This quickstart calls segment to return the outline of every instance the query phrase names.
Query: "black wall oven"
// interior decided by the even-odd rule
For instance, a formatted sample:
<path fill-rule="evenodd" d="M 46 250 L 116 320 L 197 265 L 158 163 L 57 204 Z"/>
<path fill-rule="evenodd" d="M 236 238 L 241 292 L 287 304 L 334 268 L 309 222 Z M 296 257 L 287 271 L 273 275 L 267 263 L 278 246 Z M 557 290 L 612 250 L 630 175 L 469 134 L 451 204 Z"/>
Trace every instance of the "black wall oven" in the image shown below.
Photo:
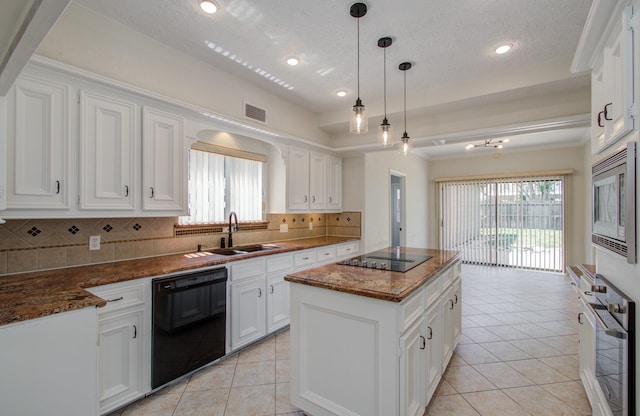
<path fill-rule="evenodd" d="M 153 289 L 152 300 L 153 308 L 152 317 L 153 321 L 152 336 L 152 388 L 156 388 L 205 365 L 225 355 L 226 341 L 226 292 L 227 272 L 225 267 L 212 270 L 184 274 L 177 276 L 153 280 Z"/>
<path fill-rule="evenodd" d="M 596 378 L 604 396 L 614 416 L 635 416 L 635 303 L 626 296 L 600 274 L 596 274 L 593 288 L 596 298 L 596 302 L 590 305 L 596 318 L 595 332 L 595 352 Z"/>

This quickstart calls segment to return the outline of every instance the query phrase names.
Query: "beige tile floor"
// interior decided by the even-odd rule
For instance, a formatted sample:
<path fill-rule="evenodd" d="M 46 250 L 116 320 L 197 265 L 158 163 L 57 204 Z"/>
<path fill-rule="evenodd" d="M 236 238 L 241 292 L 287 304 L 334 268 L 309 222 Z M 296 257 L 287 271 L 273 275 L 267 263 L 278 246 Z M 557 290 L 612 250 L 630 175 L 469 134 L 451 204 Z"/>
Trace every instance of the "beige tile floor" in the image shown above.
<path fill-rule="evenodd" d="M 548 273 L 464 265 L 462 271 L 463 308 L 462 337 L 440 384 L 425 413 L 429 416 L 446 416 L 591 415 L 591 410 L 578 376 L 577 299 L 565 276 Z M 112 414 L 120 416 L 148 415 L 153 416 L 241 416 L 304 415 L 289 402 L 289 331 L 285 330 L 269 338 L 150 396 Z"/>
<path fill-rule="evenodd" d="M 578 304 L 576 296 L 565 275 L 521 270 L 463 265 L 462 284 L 462 337 L 441 382 L 427 409 L 427 416 L 465 416 L 532 415 L 536 416 L 591 415 L 591 410 L 579 377 L 578 362 Z"/>

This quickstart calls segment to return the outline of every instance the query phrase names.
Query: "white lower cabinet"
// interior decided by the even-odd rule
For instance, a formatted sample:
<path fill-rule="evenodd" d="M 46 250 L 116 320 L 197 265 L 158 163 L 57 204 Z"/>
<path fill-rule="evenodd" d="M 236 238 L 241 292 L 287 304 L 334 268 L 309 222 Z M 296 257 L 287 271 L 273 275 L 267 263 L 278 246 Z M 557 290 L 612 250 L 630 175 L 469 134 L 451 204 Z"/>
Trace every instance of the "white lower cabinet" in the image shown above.
<path fill-rule="evenodd" d="M 249 280 L 231 284 L 231 348 L 234 350 L 250 343 L 266 335 L 266 305 L 264 289 L 265 281 L 264 277 L 260 277 Z"/>
<path fill-rule="evenodd" d="M 289 283 L 284 280 L 284 275 L 280 274 L 266 277 L 267 288 L 266 306 L 267 316 L 267 333 L 272 333 L 281 328 L 289 324 L 290 320 L 290 314 Z"/>
<path fill-rule="evenodd" d="M 443 372 L 452 356 L 453 352 L 461 333 L 461 304 L 460 300 L 461 282 L 457 277 L 450 286 L 444 289 L 441 301 L 442 327 L 442 360 Z"/>
<path fill-rule="evenodd" d="M 400 346 L 401 350 L 400 363 L 401 378 L 400 379 L 400 389 L 403 393 L 401 400 L 401 407 L 400 414 L 410 416 L 423 416 L 426 405 L 426 385 L 427 379 L 425 375 L 428 356 L 426 352 L 427 338 L 424 336 L 426 321 L 423 315 L 407 330 L 403 334 L 400 338 Z"/>
<path fill-rule="evenodd" d="M 90 292 L 106 300 L 108 305 L 98 309 L 98 397 L 100 414 L 106 414 L 145 395 L 150 389 L 150 356 L 151 334 L 150 307 L 151 303 L 149 279 L 141 279 L 131 282 L 118 283 L 89 289 Z"/>
<path fill-rule="evenodd" d="M 231 282 L 230 286 L 231 300 L 231 350 L 236 350 L 251 343 L 288 325 L 290 321 L 289 283 L 284 280 L 284 276 L 293 269 L 294 258 L 291 252 L 238 262 L 231 265 Z"/>
<path fill-rule="evenodd" d="M 101 413 L 107 412 L 121 405 L 139 397 L 144 393 L 142 385 L 143 367 L 143 354 L 142 331 L 144 327 L 143 322 L 143 310 L 132 309 L 112 317 L 99 321 L 99 361 L 98 365 L 99 371 L 98 389 L 100 394 L 99 400 Z"/>

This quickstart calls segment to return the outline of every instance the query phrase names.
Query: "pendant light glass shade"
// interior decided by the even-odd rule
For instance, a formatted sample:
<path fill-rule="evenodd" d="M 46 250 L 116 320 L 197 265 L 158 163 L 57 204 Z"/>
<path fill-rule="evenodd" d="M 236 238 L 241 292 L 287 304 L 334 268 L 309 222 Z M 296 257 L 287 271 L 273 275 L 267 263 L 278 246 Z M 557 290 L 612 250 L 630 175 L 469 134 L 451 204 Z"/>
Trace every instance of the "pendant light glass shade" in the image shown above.
<path fill-rule="evenodd" d="M 384 147 L 389 147 L 394 145 L 392 126 L 388 122 L 387 118 L 385 117 L 382 123 L 378 128 L 378 142 Z"/>
<path fill-rule="evenodd" d="M 365 15 L 367 11 L 367 6 L 363 3 L 353 3 L 350 9 L 350 15 L 357 19 L 357 90 L 358 96 L 355 104 L 352 109 L 352 113 L 350 119 L 350 132 L 354 134 L 363 134 L 368 132 L 368 122 L 365 105 L 363 105 L 359 95 L 359 71 L 360 67 L 359 44 L 359 19 Z"/>
<path fill-rule="evenodd" d="M 400 145 L 399 148 L 400 155 L 406 157 L 412 154 L 413 153 L 413 149 L 408 135 L 405 131 L 401 139 Z"/>
<path fill-rule="evenodd" d="M 356 134 L 362 134 L 368 132 L 368 120 L 365 106 L 364 106 L 361 101 L 359 97 L 353 107 L 353 112 L 350 121 L 350 132 Z"/>
<path fill-rule="evenodd" d="M 383 84 L 384 106 L 384 118 L 381 124 L 378 128 L 378 142 L 384 147 L 389 147 L 394 144 L 392 127 L 388 121 L 387 117 L 386 100 L 386 48 L 392 44 L 392 39 L 389 37 L 383 37 L 378 40 L 378 46 L 383 48 Z"/>
<path fill-rule="evenodd" d="M 399 65 L 399 70 L 403 71 L 404 79 L 404 126 L 405 130 L 402 137 L 400 142 L 399 149 L 400 155 L 406 157 L 412 154 L 412 146 L 408 134 L 406 130 L 406 71 L 412 68 L 412 64 L 409 62 L 404 62 Z"/>

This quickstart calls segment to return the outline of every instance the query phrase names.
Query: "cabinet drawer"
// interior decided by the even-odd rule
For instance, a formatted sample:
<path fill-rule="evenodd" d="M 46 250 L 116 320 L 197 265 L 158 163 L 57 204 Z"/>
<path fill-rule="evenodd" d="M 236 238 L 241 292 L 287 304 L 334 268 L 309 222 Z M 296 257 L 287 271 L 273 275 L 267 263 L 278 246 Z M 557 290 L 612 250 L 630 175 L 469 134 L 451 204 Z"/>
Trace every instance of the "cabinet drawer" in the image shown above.
<path fill-rule="evenodd" d="M 235 281 L 247 278 L 254 277 L 263 276 L 265 273 L 265 265 L 264 258 L 259 258 L 255 259 L 246 260 L 231 264 L 230 269 L 231 280 Z"/>
<path fill-rule="evenodd" d="M 121 283 L 97 287 L 88 289 L 89 292 L 107 301 L 107 306 L 98 309 L 99 315 L 106 313 L 122 309 L 133 306 L 144 305 L 145 298 L 144 291 L 144 285 L 147 284 L 146 279 L 144 282 L 128 283 L 123 284 Z"/>
<path fill-rule="evenodd" d="M 325 247 L 322 247 L 317 249 L 317 262 L 321 264 L 325 264 L 334 260 L 336 256 L 336 250 L 335 246 L 329 246 Z"/>
<path fill-rule="evenodd" d="M 288 254 L 266 256 L 266 270 L 267 274 L 279 271 L 285 271 L 293 267 L 293 258 L 292 254 L 286 253 Z"/>
<path fill-rule="evenodd" d="M 416 293 L 412 294 L 409 298 L 403 301 L 399 306 L 400 307 L 398 316 L 399 320 L 398 324 L 401 329 L 400 332 L 404 332 L 408 328 L 422 315 L 426 309 L 425 304 L 425 289 L 419 289 Z"/>
<path fill-rule="evenodd" d="M 359 243 L 357 242 L 351 242 L 353 243 L 342 244 L 337 247 L 337 256 L 338 258 L 342 257 L 346 257 L 355 256 L 359 251 Z"/>
<path fill-rule="evenodd" d="M 441 286 L 443 290 L 445 290 L 450 286 L 454 279 L 454 267 L 450 267 L 448 268 L 442 272 L 438 278 L 441 282 Z"/>
<path fill-rule="evenodd" d="M 294 254 L 294 268 L 307 267 L 313 265 L 316 261 L 316 250 L 306 250 Z"/>
<path fill-rule="evenodd" d="M 453 278 L 455 278 L 461 275 L 461 266 L 462 262 L 458 260 L 452 267 L 453 274 Z"/>

